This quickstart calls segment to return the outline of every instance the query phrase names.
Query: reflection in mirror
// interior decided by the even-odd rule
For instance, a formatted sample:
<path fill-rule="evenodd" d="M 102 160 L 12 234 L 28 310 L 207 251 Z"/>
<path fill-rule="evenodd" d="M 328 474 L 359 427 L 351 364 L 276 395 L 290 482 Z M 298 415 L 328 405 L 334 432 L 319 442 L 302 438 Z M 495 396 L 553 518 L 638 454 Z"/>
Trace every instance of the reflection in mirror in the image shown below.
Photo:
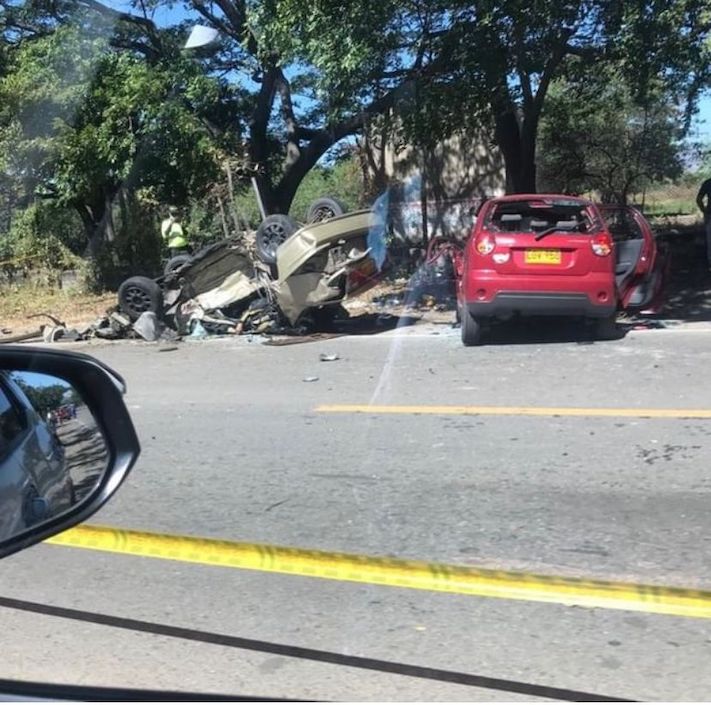
<path fill-rule="evenodd" d="M 101 431 L 79 393 L 66 381 L 55 376 L 23 371 L 0 370 L 0 540 L 5 540 L 21 533 L 28 528 L 59 516 L 83 501 L 99 483 L 108 465 L 107 447 Z"/>

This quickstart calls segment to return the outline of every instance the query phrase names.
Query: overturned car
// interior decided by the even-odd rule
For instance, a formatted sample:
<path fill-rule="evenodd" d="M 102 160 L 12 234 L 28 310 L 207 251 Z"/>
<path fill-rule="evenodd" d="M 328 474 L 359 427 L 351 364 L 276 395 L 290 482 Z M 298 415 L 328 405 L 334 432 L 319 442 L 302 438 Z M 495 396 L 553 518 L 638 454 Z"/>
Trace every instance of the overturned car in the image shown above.
<path fill-rule="evenodd" d="M 230 238 L 208 246 L 156 280 L 139 276 L 128 278 L 119 288 L 118 301 L 120 311 L 134 322 L 145 312 L 152 312 L 180 334 L 191 334 L 199 324 L 208 331 L 220 333 L 309 331 L 326 328 L 343 310 L 341 304 L 348 299 L 359 295 L 379 282 L 387 268 L 385 226 L 381 219 L 370 210 L 363 210 L 308 224 L 298 229 L 274 249 L 273 265 L 254 255 L 240 238 Z"/>

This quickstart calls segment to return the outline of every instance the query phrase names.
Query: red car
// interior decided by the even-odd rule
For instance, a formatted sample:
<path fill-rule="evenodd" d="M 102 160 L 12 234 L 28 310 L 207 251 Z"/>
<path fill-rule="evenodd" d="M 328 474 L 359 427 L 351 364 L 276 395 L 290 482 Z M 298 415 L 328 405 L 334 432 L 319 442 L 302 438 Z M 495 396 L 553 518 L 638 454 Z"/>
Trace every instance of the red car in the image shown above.
<path fill-rule="evenodd" d="M 651 228 L 639 211 L 628 206 L 599 206 L 580 197 L 541 194 L 537 195 L 513 195 L 489 200 L 482 206 L 457 268 L 458 313 L 464 346 L 481 342 L 482 327 L 496 319 L 505 320 L 515 315 L 553 315 L 579 316 L 594 320 L 599 337 L 611 337 L 616 328 L 615 320 L 618 309 L 647 310 L 659 307 L 666 270 L 665 263 L 659 253 Z"/>

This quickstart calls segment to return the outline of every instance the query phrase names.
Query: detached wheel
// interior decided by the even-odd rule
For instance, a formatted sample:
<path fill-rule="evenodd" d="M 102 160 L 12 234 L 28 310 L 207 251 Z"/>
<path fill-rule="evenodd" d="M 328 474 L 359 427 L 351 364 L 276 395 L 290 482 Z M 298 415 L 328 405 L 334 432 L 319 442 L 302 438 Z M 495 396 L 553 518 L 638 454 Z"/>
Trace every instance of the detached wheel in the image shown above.
<path fill-rule="evenodd" d="M 159 285 L 153 280 L 146 277 L 136 276 L 128 279 L 121 284 L 118 294 L 119 309 L 133 321 L 137 320 L 142 313 L 149 311 L 161 316 L 163 307 L 163 296 Z"/>
<path fill-rule="evenodd" d="M 475 346 L 481 344 L 481 324 L 475 319 L 472 316 L 465 306 L 459 309 L 459 313 L 461 321 L 461 338 L 464 346 Z"/>
<path fill-rule="evenodd" d="M 192 258 L 189 254 L 181 254 L 173 257 L 169 259 L 164 268 L 164 276 L 166 276 L 175 270 L 182 266 Z"/>
<path fill-rule="evenodd" d="M 291 236 L 295 233 L 298 228 L 298 224 L 289 216 L 281 214 L 274 214 L 265 218 L 259 226 L 256 232 L 256 240 L 255 244 L 258 257 L 263 263 L 272 265 L 276 263 L 276 256 L 277 248 Z"/>
<path fill-rule="evenodd" d="M 314 201 L 308 208 L 306 222 L 310 224 L 325 221 L 344 214 L 348 211 L 346 207 L 339 199 L 328 197 L 323 197 Z"/>

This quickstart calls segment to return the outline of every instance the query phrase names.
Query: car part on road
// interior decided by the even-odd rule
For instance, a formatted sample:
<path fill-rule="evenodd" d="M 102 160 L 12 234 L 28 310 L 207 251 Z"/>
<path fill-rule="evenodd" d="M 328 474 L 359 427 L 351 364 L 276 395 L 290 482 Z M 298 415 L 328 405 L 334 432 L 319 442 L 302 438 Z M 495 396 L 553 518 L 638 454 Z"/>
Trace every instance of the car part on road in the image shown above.
<path fill-rule="evenodd" d="M 163 308 L 163 296 L 160 286 L 154 280 L 141 276 L 134 276 L 123 282 L 118 290 L 118 299 L 120 310 L 128 316 L 133 321 L 137 320 L 142 313 L 149 311 L 161 316 Z"/>
<path fill-rule="evenodd" d="M 153 342 L 159 339 L 165 327 L 154 312 L 145 310 L 133 324 L 133 329 L 140 337 L 149 342 Z"/>
<path fill-rule="evenodd" d="M 306 218 L 306 223 L 311 224 L 321 222 L 343 215 L 347 212 L 347 207 L 340 200 L 330 197 L 322 197 L 311 203 L 307 211 Z"/>
<path fill-rule="evenodd" d="M 40 328 L 34 331 L 0 338 L 0 344 L 10 344 L 33 340 L 42 338 L 43 328 Z"/>
<path fill-rule="evenodd" d="M 54 343 L 59 341 L 70 342 L 74 342 L 81 339 L 80 333 L 75 329 L 70 329 L 60 326 L 44 326 L 42 333 L 43 341 L 49 343 Z"/>
<path fill-rule="evenodd" d="M 276 264 L 277 249 L 290 237 L 298 230 L 298 224 L 290 216 L 281 214 L 275 214 L 267 217 L 259 226 L 256 232 L 256 239 L 255 244 L 258 257 L 263 263 L 271 265 Z"/>

